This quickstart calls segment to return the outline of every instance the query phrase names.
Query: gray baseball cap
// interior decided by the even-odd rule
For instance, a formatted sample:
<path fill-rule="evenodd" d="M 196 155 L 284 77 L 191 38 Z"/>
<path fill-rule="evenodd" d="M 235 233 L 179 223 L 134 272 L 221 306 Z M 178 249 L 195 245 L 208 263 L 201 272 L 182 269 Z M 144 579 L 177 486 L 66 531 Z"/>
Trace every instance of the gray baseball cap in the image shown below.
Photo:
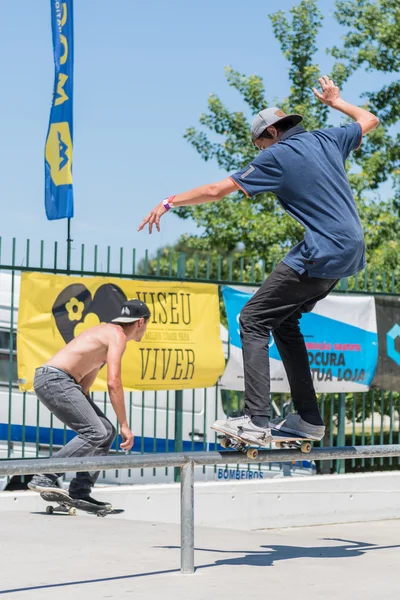
<path fill-rule="evenodd" d="M 303 118 L 300 114 L 292 114 L 288 115 L 278 108 L 276 107 L 271 107 L 261 111 L 257 114 L 252 123 L 251 132 L 252 141 L 254 141 L 269 127 L 277 123 L 286 121 L 294 126 L 301 122 Z"/>

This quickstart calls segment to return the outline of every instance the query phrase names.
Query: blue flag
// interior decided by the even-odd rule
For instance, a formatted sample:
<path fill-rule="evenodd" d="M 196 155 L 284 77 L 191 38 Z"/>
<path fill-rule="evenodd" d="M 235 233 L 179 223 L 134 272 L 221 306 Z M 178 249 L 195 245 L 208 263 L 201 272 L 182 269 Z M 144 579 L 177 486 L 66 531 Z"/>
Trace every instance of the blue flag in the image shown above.
<path fill-rule="evenodd" d="M 51 110 L 45 150 L 45 206 L 47 218 L 50 220 L 73 217 L 72 153 L 73 145 L 73 0 L 50 0 L 51 8 L 52 31 L 55 71 L 55 77 L 52 106 Z"/>

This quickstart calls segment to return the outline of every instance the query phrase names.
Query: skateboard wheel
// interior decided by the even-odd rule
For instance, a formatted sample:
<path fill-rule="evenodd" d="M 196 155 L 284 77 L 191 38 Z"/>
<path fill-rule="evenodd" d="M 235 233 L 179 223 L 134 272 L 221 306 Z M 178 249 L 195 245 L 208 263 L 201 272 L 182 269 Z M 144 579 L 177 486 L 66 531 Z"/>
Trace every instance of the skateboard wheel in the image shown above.
<path fill-rule="evenodd" d="M 68 510 L 68 514 L 72 516 L 75 516 L 77 513 L 77 511 L 75 507 L 70 507 Z"/>
<path fill-rule="evenodd" d="M 256 449 L 249 449 L 247 452 L 247 457 L 251 459 L 256 459 L 258 455 L 258 450 Z"/>
<path fill-rule="evenodd" d="M 275 442 L 275 447 L 278 449 L 282 449 L 284 446 L 282 442 Z"/>
<path fill-rule="evenodd" d="M 312 448 L 312 444 L 309 442 L 303 442 L 300 447 L 300 450 L 304 453 L 308 453 L 310 452 Z"/>
<path fill-rule="evenodd" d="M 99 517 L 104 517 L 107 515 L 103 513 L 96 513 L 96 516 Z"/>
<path fill-rule="evenodd" d="M 46 507 L 46 513 L 48 514 L 52 514 L 54 513 L 54 509 L 52 505 L 51 507 L 50 505 Z"/>
<path fill-rule="evenodd" d="M 225 437 L 221 439 L 220 443 L 222 447 L 226 449 L 232 446 L 231 440 L 228 438 Z"/>

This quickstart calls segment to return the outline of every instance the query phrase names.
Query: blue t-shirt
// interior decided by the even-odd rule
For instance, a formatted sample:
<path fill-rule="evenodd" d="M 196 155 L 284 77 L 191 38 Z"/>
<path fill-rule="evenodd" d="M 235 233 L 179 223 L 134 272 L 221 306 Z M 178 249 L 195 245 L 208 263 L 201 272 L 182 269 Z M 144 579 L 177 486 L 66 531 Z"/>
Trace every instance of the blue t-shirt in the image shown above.
<path fill-rule="evenodd" d="M 361 126 L 355 122 L 344 126 L 307 132 L 299 125 L 284 133 L 280 141 L 260 153 L 248 166 L 230 177 L 250 198 L 261 192 L 271 192 L 275 194 L 283 208 L 305 228 L 305 238 L 288 252 L 283 262 L 301 274 L 306 270 L 311 277 L 339 279 L 353 275 L 365 267 L 365 250 L 363 233 L 356 206 L 345 171 L 345 162 L 350 152 L 358 148 L 362 139 Z"/>

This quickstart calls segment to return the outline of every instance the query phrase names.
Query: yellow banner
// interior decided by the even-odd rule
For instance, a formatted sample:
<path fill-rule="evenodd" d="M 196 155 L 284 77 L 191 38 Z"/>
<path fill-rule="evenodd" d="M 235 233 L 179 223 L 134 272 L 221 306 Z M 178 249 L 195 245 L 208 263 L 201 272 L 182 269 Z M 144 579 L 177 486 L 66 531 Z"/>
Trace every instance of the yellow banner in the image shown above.
<path fill-rule="evenodd" d="M 35 368 L 45 363 L 59 350 L 85 329 L 103 322 L 109 322 L 119 315 L 122 303 L 127 299 L 138 298 L 148 305 L 152 314 L 146 333 L 141 342 L 129 341 L 122 363 L 122 380 L 125 390 L 160 390 L 210 387 L 215 384 L 224 369 L 225 364 L 220 333 L 218 290 L 216 285 L 179 282 L 151 282 L 98 277 L 88 278 L 62 276 L 32 272 L 23 274 L 21 283 L 17 337 L 18 369 L 21 390 L 32 391 Z M 106 366 L 100 373 L 92 389 L 98 391 L 107 390 L 107 371 Z"/>

